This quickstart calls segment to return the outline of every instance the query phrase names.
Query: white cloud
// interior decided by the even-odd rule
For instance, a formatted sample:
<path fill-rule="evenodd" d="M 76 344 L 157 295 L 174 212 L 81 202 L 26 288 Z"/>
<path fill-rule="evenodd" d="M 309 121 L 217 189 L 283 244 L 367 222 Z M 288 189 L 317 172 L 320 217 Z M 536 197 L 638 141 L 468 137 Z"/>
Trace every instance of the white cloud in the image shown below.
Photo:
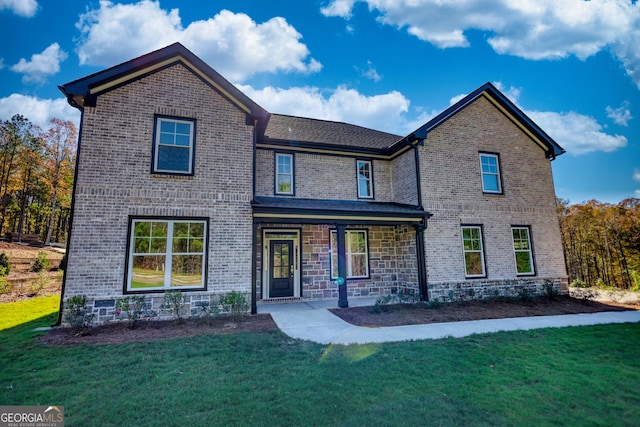
<path fill-rule="evenodd" d="M 351 12 L 356 0 L 333 0 L 326 6 L 322 7 L 320 11 L 323 15 L 328 17 L 333 16 L 341 17 L 347 19 L 351 18 Z"/>
<path fill-rule="evenodd" d="M 38 8 L 38 2 L 35 0 L 0 0 L 0 10 L 8 9 L 12 11 L 14 14 L 25 17 L 32 17 L 35 15 Z"/>
<path fill-rule="evenodd" d="M 625 102 L 619 107 L 615 109 L 608 105 L 606 108 L 607 117 L 611 118 L 616 124 L 623 126 L 628 126 L 628 121 L 633 118 L 630 111 L 629 106 L 629 102 Z"/>
<path fill-rule="evenodd" d="M 634 191 L 634 197 L 639 198 L 640 198 L 640 189 L 638 189 Z"/>
<path fill-rule="evenodd" d="M 636 182 L 640 182 L 640 169 L 634 169 L 633 178 L 634 181 Z"/>
<path fill-rule="evenodd" d="M 369 96 L 362 94 L 355 90 L 340 86 L 334 89 L 325 90 L 315 87 L 295 87 L 287 89 L 270 87 L 259 89 L 244 85 L 237 86 L 251 98 L 269 111 L 282 114 L 345 122 L 393 133 L 405 134 L 425 123 L 427 119 L 426 115 L 421 115 L 415 120 L 409 120 L 406 116 L 409 110 L 410 102 L 401 92 L 393 91 L 384 94 Z M 384 123 L 384 130 L 379 126 Z"/>
<path fill-rule="evenodd" d="M 42 99 L 35 97 L 18 94 L 13 94 L 4 98 L 0 98 L 0 120 L 8 120 L 16 114 L 20 114 L 31 121 L 30 122 L 47 130 L 49 121 L 53 118 L 72 121 L 78 129 L 80 120 L 80 112 L 76 109 L 70 106 L 64 97 L 56 99 Z"/>
<path fill-rule="evenodd" d="M 89 11 L 81 16 L 77 26 L 82 34 L 78 49 L 80 64 L 99 65 L 112 65 L 179 41 L 230 80 L 241 81 L 255 73 L 264 72 L 297 72 L 310 73 L 319 71 L 322 65 L 311 57 L 308 48 L 301 41 L 302 35 L 282 17 L 276 17 L 258 24 L 245 14 L 223 10 L 208 20 L 195 21 L 183 28 L 178 9 L 164 10 L 157 1 L 143 0 L 133 4 L 114 4 L 109 1 L 101 1 L 99 9 Z"/>
<path fill-rule="evenodd" d="M 622 62 L 628 74 L 640 89 L 640 3 L 626 0 L 560 0 L 469 0 L 463 1 L 421 0 L 335 0 L 320 10 L 326 16 L 338 16 L 349 19 L 356 1 L 366 2 L 371 11 L 376 11 L 380 22 L 400 28 L 406 28 L 407 32 L 440 48 L 469 47 L 469 41 L 464 32 L 471 30 L 485 31 L 488 35 L 487 41 L 497 53 L 512 55 L 534 60 L 563 58 L 573 55 L 583 60 L 607 48 Z"/>
<path fill-rule="evenodd" d="M 11 67 L 12 71 L 23 74 L 23 82 L 28 83 L 32 82 L 41 83 L 45 81 L 48 76 L 58 73 L 60 70 L 60 62 L 64 61 L 67 57 L 67 53 L 61 50 L 58 43 L 53 43 L 41 53 L 32 55 L 30 61 L 23 58 L 16 64 Z"/>
<path fill-rule="evenodd" d="M 375 67 L 371 61 L 367 61 L 367 69 L 364 70 L 360 70 L 362 76 L 375 82 L 379 82 L 382 78 L 382 77 L 377 71 Z"/>
<path fill-rule="evenodd" d="M 604 132 L 602 127 L 594 118 L 577 113 L 573 111 L 566 113 L 530 111 L 525 111 L 526 114 L 562 146 L 569 154 L 579 155 L 598 151 L 611 152 L 624 147 L 627 145 L 627 138 L 621 135 L 610 135 Z"/>

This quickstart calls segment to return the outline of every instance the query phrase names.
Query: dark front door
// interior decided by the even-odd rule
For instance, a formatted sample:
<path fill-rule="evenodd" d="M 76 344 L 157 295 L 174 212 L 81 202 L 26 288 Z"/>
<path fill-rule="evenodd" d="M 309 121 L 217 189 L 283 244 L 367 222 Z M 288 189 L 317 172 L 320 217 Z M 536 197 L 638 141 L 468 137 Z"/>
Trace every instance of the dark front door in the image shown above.
<path fill-rule="evenodd" d="M 269 264 L 269 298 L 282 297 L 293 297 L 294 291 L 293 246 L 293 241 L 289 240 L 271 240 L 269 250 L 270 257 Z"/>

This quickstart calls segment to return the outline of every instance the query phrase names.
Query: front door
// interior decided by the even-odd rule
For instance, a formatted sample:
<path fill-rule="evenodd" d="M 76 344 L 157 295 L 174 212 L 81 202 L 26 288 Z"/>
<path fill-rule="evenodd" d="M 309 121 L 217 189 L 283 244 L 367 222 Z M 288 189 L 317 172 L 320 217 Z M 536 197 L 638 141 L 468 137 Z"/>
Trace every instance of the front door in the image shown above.
<path fill-rule="evenodd" d="M 269 298 L 286 297 L 292 297 L 294 294 L 294 267 L 293 240 L 269 240 Z"/>

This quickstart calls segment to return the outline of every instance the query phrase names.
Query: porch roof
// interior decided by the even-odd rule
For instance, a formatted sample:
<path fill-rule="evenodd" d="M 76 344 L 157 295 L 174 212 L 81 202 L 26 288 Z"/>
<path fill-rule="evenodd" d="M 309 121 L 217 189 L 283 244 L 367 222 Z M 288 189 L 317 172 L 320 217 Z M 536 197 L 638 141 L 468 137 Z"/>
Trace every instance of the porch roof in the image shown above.
<path fill-rule="evenodd" d="M 352 224 L 365 223 L 400 224 L 424 224 L 431 214 L 415 206 L 397 203 L 338 200 L 326 200 L 291 198 L 263 197 L 255 197 L 251 203 L 255 222 L 331 223 L 329 224 L 344 223 Z"/>

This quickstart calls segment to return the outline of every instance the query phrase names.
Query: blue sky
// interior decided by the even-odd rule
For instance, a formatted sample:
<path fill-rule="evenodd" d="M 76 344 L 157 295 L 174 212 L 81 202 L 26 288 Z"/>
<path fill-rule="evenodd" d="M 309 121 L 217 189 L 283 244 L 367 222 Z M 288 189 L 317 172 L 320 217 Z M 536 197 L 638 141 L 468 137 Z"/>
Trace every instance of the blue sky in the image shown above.
<path fill-rule="evenodd" d="M 505 0 L 369 0 L 251 1 L 239 0 L 85 1 L 54 2 L 45 0 L 0 0 L 0 37 L 4 42 L 0 52 L 0 119 L 7 120 L 18 112 L 44 128 L 53 116 L 79 123 L 80 113 L 66 104 L 57 86 L 179 41 L 270 112 L 348 122 L 399 134 L 407 134 L 466 94 L 490 80 L 568 151 L 553 162 L 556 194 L 575 203 L 593 199 L 614 204 L 627 197 L 640 197 L 640 4 L 633 0 L 523 0 L 516 2 Z"/>

